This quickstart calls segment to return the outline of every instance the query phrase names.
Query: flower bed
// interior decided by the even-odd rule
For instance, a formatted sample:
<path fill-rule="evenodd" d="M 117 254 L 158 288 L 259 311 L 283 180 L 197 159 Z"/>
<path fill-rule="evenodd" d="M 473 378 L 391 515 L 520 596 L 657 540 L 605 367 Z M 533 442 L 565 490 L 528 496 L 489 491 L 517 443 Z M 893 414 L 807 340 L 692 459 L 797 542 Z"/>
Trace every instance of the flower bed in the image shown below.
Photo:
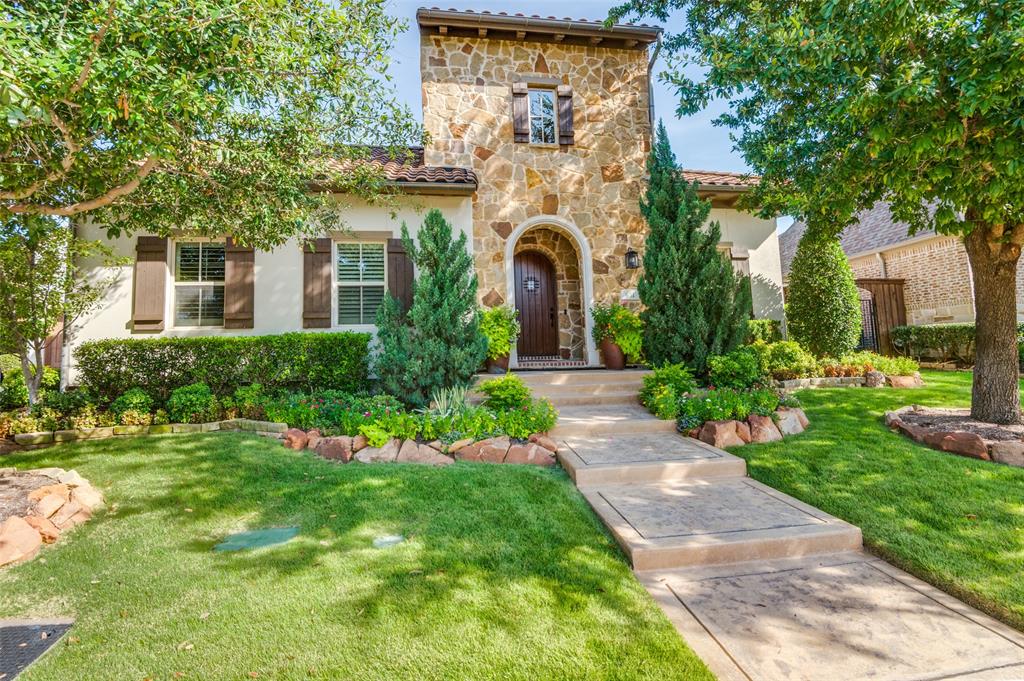
<path fill-rule="evenodd" d="M 11 438 L 16 444 L 26 448 L 32 448 L 73 441 L 147 435 L 170 434 L 184 434 L 204 432 L 231 431 L 241 431 L 252 432 L 261 436 L 279 439 L 288 428 L 288 424 L 275 422 L 236 418 L 217 421 L 198 423 L 182 423 L 142 426 L 114 426 L 79 429 L 70 429 L 14 434 Z"/>
<path fill-rule="evenodd" d="M 0 473 L 0 567 L 10 564 L 30 560 L 37 554 L 42 544 L 56 542 L 63 533 L 88 520 L 96 510 L 103 506 L 102 494 L 75 471 L 56 468 L 35 469 L 20 472 L 13 468 L 1 468 Z"/>
<path fill-rule="evenodd" d="M 911 405 L 885 414 L 885 422 L 889 428 L 934 449 L 962 456 L 990 461 L 1018 467 L 1024 467 L 1024 426 L 1005 426 L 977 421 L 971 418 L 969 409 L 937 409 Z"/>

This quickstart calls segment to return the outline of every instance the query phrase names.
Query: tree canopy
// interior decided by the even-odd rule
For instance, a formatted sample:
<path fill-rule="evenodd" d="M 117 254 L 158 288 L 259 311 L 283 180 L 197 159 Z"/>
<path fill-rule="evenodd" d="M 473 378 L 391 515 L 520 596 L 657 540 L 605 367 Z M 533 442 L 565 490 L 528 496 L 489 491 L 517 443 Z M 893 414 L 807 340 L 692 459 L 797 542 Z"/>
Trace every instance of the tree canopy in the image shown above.
<path fill-rule="evenodd" d="M 276 245 L 304 229 L 326 204 L 326 194 L 311 190 L 311 183 L 357 195 L 375 196 L 382 182 L 371 166 L 343 162 L 358 155 L 364 144 L 403 146 L 420 135 L 407 110 L 397 104 L 387 82 L 388 52 L 402 24 L 385 13 L 385 0 L 193 0 L 41 0 L 5 4 L 0 13 L 0 220 L 9 225 L 25 214 L 72 218 L 88 215 L 108 225 L 112 233 L 142 229 L 159 233 L 180 229 L 199 234 L 229 233 L 253 245 Z"/>
<path fill-rule="evenodd" d="M 862 210 L 881 200 L 889 202 L 894 218 L 909 222 L 912 231 L 926 227 L 964 237 L 974 276 L 978 334 L 973 415 L 988 421 L 1020 421 L 1017 381 L 1014 281 L 1024 235 L 1024 0 L 807 0 L 633 0 L 612 11 L 610 21 L 633 15 L 651 15 L 667 21 L 671 12 L 682 11 L 686 16 L 665 42 L 672 61 L 662 77 L 677 90 L 680 116 L 700 110 L 716 99 L 728 101 L 727 109 L 715 122 L 733 129 L 735 145 L 762 181 L 745 202 L 763 213 L 805 215 L 818 231 L 837 234 Z"/>

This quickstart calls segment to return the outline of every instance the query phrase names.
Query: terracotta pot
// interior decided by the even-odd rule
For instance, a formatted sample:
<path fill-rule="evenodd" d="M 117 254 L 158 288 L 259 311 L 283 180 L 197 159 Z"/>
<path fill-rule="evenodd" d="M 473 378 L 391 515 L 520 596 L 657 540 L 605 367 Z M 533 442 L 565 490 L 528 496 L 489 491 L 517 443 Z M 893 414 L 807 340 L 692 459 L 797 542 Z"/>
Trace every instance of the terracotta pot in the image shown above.
<path fill-rule="evenodd" d="M 489 374 L 503 374 L 508 371 L 509 361 L 509 355 L 504 356 L 496 359 L 486 358 L 486 369 Z"/>
<path fill-rule="evenodd" d="M 621 348 L 609 336 L 601 340 L 600 349 L 605 368 L 612 370 L 621 370 L 625 368 L 625 357 Z"/>

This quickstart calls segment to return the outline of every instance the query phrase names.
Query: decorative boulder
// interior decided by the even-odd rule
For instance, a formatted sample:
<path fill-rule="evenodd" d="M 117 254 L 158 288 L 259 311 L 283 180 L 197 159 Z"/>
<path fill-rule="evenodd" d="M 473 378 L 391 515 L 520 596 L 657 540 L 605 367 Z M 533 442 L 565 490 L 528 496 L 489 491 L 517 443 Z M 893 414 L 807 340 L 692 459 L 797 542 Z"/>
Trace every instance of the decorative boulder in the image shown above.
<path fill-rule="evenodd" d="M 352 438 L 348 436 L 336 436 L 332 437 L 319 438 L 315 451 L 321 458 L 347 463 L 351 460 L 353 455 Z"/>
<path fill-rule="evenodd" d="M 30 491 L 27 497 L 30 501 L 37 502 L 52 494 L 58 495 L 66 501 L 70 499 L 70 488 L 64 484 L 59 483 L 57 484 L 45 485 Z"/>
<path fill-rule="evenodd" d="M 48 518 L 52 516 L 64 505 L 66 501 L 64 497 L 58 494 L 51 493 L 39 500 L 36 504 L 34 510 L 35 514 L 41 517 Z"/>
<path fill-rule="evenodd" d="M 996 441 L 991 444 L 990 449 L 991 459 L 997 462 L 1008 465 L 1020 467 L 1024 467 L 1024 441 Z"/>
<path fill-rule="evenodd" d="M 368 446 L 368 441 L 365 435 L 360 434 L 352 437 L 352 449 L 353 453 L 360 451 Z"/>
<path fill-rule="evenodd" d="M 912 376 L 887 376 L 887 382 L 891 387 L 900 389 L 907 388 L 915 388 L 923 386 L 924 384 L 919 372 L 915 372 Z"/>
<path fill-rule="evenodd" d="M 526 444 L 515 444 L 511 445 L 504 460 L 505 464 L 523 464 L 544 466 L 549 467 L 555 465 L 555 459 L 550 450 L 543 447 L 537 443 L 528 443 Z"/>
<path fill-rule="evenodd" d="M 938 431 L 925 434 L 924 441 L 928 446 L 944 451 L 967 457 L 985 460 L 990 460 L 988 448 L 980 436 L 974 433 L 961 431 L 947 432 Z"/>
<path fill-rule="evenodd" d="M 283 444 L 290 449 L 295 450 L 301 450 L 305 448 L 308 441 L 308 437 L 305 431 L 297 428 L 290 428 L 283 433 Z"/>
<path fill-rule="evenodd" d="M 737 434 L 744 443 L 750 443 L 752 439 L 751 430 L 748 424 L 743 421 L 736 421 L 736 430 Z"/>
<path fill-rule="evenodd" d="M 446 456 L 426 444 L 420 444 L 413 440 L 406 440 L 402 445 L 395 460 L 399 463 L 410 463 L 432 465 L 447 465 L 453 463 L 453 459 Z"/>
<path fill-rule="evenodd" d="M 727 421 L 708 421 L 703 424 L 698 439 L 706 443 L 719 448 L 725 448 L 735 446 L 741 446 L 746 444 L 737 432 L 737 428 L 738 422 L 733 420 Z"/>
<path fill-rule="evenodd" d="M 474 441 L 472 438 L 464 438 L 454 442 L 448 447 L 448 451 L 453 454 L 468 446 L 472 445 Z"/>
<path fill-rule="evenodd" d="M 529 442 L 536 444 L 545 449 L 553 453 L 558 453 L 558 445 L 553 439 L 546 435 L 538 433 L 535 433 L 529 437 Z"/>
<path fill-rule="evenodd" d="M 864 386 L 870 388 L 878 388 L 886 386 L 886 376 L 881 372 L 876 370 L 872 370 L 865 373 L 864 378 Z"/>
<path fill-rule="evenodd" d="M 306 434 L 307 436 L 306 449 L 316 450 L 317 446 L 322 438 L 322 433 L 316 428 L 309 430 Z"/>
<path fill-rule="evenodd" d="M 103 506 L 103 498 L 101 493 L 89 484 L 73 488 L 70 499 L 77 502 L 85 508 L 91 511 L 95 510 Z"/>
<path fill-rule="evenodd" d="M 11 516 L 0 525 L 0 566 L 31 559 L 35 556 L 42 544 L 40 533 L 21 517 Z"/>
<path fill-rule="evenodd" d="M 481 462 L 481 444 L 487 441 L 473 442 L 471 441 L 467 444 L 460 444 L 464 441 L 457 441 L 450 449 L 457 461 Z M 461 445 L 456 450 L 455 445 Z"/>
<path fill-rule="evenodd" d="M 780 431 L 784 436 L 798 434 L 803 432 L 809 423 L 801 408 L 781 408 L 776 412 L 778 419 L 778 427 Z"/>
<path fill-rule="evenodd" d="M 393 438 L 383 446 L 379 448 L 367 446 L 355 454 L 355 459 L 360 462 L 365 464 L 376 463 L 387 463 L 395 461 L 399 452 L 402 442 L 398 438 Z"/>
<path fill-rule="evenodd" d="M 760 443 L 778 441 L 784 438 L 773 420 L 770 416 L 752 415 L 748 417 L 751 436 L 751 441 L 755 443 Z"/>
<path fill-rule="evenodd" d="M 54 543 L 60 537 L 60 530 L 48 519 L 32 515 L 24 517 L 25 522 L 38 532 L 43 542 L 47 544 Z"/>

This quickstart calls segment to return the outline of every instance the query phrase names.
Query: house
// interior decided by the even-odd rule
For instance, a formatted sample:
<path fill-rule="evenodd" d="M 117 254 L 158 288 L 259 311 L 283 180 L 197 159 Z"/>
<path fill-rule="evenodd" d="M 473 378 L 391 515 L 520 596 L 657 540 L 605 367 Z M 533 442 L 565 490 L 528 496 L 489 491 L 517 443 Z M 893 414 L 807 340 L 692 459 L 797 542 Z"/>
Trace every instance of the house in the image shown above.
<path fill-rule="evenodd" d="M 894 219 L 887 204 L 881 202 L 857 215 L 857 222 L 846 228 L 841 237 L 841 245 L 848 258 L 855 277 L 860 282 L 890 282 L 902 288 L 905 323 L 917 325 L 973 322 L 975 317 L 973 286 L 970 264 L 964 245 L 959 237 L 940 234 L 928 229 L 910 236 L 907 224 Z M 806 230 L 806 225 L 798 221 L 780 236 L 783 276 L 788 279 L 790 267 L 800 239 Z M 1024 261 L 1018 264 L 1017 297 L 1017 315 L 1019 321 L 1024 321 Z"/>
<path fill-rule="evenodd" d="M 601 365 L 591 334 L 590 306 L 596 302 L 635 301 L 639 270 L 628 265 L 644 249 L 645 227 L 638 204 L 645 183 L 645 161 L 652 139 L 651 61 L 660 28 L 628 24 L 605 28 L 601 22 L 421 8 L 417 15 L 420 33 L 423 119 L 430 143 L 399 159 L 375 151 L 373 159 L 401 193 L 396 210 L 347 200 L 338 210 L 348 229 L 325 234 L 305 248 L 296 241 L 266 253 L 238 247 L 230 240 L 166 239 L 145 235 L 115 240 L 116 251 L 133 259 L 100 309 L 74 325 L 65 348 L 98 338 L 219 334 L 265 334 L 305 329 L 374 330 L 375 311 L 386 290 L 407 301 L 413 269 L 397 238 L 404 220 L 413 234 L 427 208 L 438 208 L 468 239 L 478 274 L 480 302 L 485 306 L 514 305 L 520 310 L 522 333 L 511 367 Z M 739 270 L 751 274 L 755 316 L 782 318 L 781 269 L 775 223 L 735 210 L 735 201 L 756 180 L 722 172 L 684 171 L 713 204 L 712 217 L 722 225 L 722 248 Z M 100 226 L 80 225 L 84 237 L 103 238 Z"/>

